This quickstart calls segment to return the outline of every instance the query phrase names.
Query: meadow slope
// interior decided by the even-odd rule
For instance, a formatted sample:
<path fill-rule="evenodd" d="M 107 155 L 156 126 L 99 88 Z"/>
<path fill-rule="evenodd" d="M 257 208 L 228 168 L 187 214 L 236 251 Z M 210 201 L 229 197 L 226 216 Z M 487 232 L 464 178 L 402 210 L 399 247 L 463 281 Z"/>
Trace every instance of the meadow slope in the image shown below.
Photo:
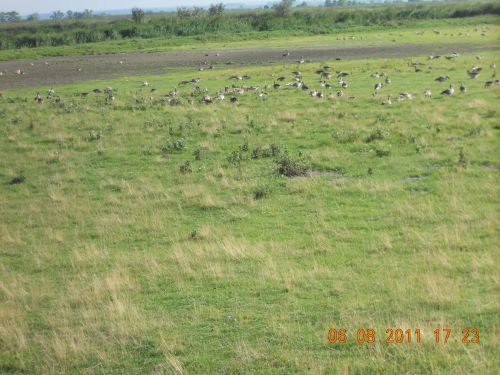
<path fill-rule="evenodd" d="M 286 85 L 295 66 L 229 67 L 208 71 L 181 70 L 176 73 L 56 86 L 54 90 L 60 101 L 45 98 L 47 87 L 5 90 L 0 100 L 0 367 L 1 373 L 130 374 L 157 373 L 303 373 L 494 374 L 499 372 L 498 341 L 498 214 L 500 86 L 484 87 L 500 54 L 494 51 L 460 56 L 453 61 L 421 57 L 318 62 L 299 66 L 305 83 L 326 93 L 322 100 Z M 190 85 L 180 86 L 175 101 L 165 95 L 182 81 L 197 77 L 211 96 L 225 86 L 240 85 L 229 77 L 247 74 L 252 77 L 241 84 L 259 86 L 257 92 L 247 91 L 233 104 L 228 99 L 207 105 Z M 316 71 L 326 64 L 349 74 L 344 97 L 327 98 L 329 90 L 319 87 Z M 346 328 L 351 339 L 358 328 L 375 328 L 379 340 L 374 344 L 328 344 L 327 335 L 331 326 Z M 386 328 L 422 329 L 422 343 L 386 344 Z M 432 331 L 440 326 L 454 329 L 448 344 L 434 343 Z M 462 328 L 479 328 L 479 344 L 460 343 Z M 477 80 L 469 79 L 465 71 L 476 64 L 484 68 Z M 388 76 L 393 81 L 372 97 L 374 84 Z M 90 90 L 112 86 L 116 100 Z M 451 97 L 439 95 L 452 81 L 458 91 Z M 414 100 L 395 101 L 400 92 L 413 92 Z M 270 87 L 279 76 L 287 77 L 279 91 Z M 293 178 L 281 174 L 290 170 L 305 172 Z M 37 90 L 44 96 L 43 104 L 33 103 Z M 434 81 L 439 74 L 451 77 L 445 84 Z M 469 88 L 465 94 L 458 92 L 461 80 Z M 393 105 L 380 104 L 391 93 Z M 421 60 L 420 73 L 410 64 Z M 433 98 L 423 97 L 426 89 L 432 90 Z M 385 73 L 383 78 L 370 77 L 374 72 Z M 263 99 L 256 94 L 262 90 L 269 94 Z"/>

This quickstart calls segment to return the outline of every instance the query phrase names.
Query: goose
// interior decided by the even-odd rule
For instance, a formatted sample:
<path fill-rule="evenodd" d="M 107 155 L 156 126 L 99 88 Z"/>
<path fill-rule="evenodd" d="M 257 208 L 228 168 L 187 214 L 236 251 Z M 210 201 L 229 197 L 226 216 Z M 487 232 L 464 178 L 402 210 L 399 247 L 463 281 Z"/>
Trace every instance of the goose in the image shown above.
<path fill-rule="evenodd" d="M 209 104 L 213 102 L 211 97 L 209 96 L 205 96 L 203 97 L 203 101 L 205 104 Z"/>
<path fill-rule="evenodd" d="M 88 92 L 83 92 L 79 95 L 81 95 L 81 97 L 87 97 L 88 96 Z"/>
<path fill-rule="evenodd" d="M 78 72 L 81 72 L 82 70 L 81 66 L 80 68 L 79 66 L 77 69 Z"/>
<path fill-rule="evenodd" d="M 490 66 L 491 69 L 495 69 L 496 67 L 496 63 L 491 63 Z"/>
<path fill-rule="evenodd" d="M 95 94 L 99 94 L 103 92 L 98 88 L 92 90 Z"/>
<path fill-rule="evenodd" d="M 336 93 L 337 97 L 342 97 L 344 94 L 342 90 L 341 90 Z"/>
<path fill-rule="evenodd" d="M 242 76 L 233 76 L 229 79 L 240 81 L 244 79 L 243 78 Z"/>
<path fill-rule="evenodd" d="M 387 99 L 382 102 L 381 104 L 384 105 L 391 105 L 392 103 L 391 99 L 391 95 L 388 95 Z"/>
<path fill-rule="evenodd" d="M 296 62 L 299 64 L 304 64 L 305 62 L 304 58 L 303 57 L 302 55 L 299 60 Z"/>
<path fill-rule="evenodd" d="M 237 88 L 234 88 L 235 93 L 240 94 L 240 95 L 244 93 L 246 91 L 242 88 L 235 87 Z"/>
<path fill-rule="evenodd" d="M 281 88 L 281 85 L 275 82 L 273 85 L 273 87 L 276 91 L 277 90 Z"/>
<path fill-rule="evenodd" d="M 342 80 L 340 80 L 339 83 L 340 87 L 342 87 L 344 89 L 348 87 L 348 83 L 346 81 Z"/>
<path fill-rule="evenodd" d="M 55 92 L 53 88 L 52 87 L 48 90 L 47 95 L 47 97 L 50 98 L 54 95 Z"/>
<path fill-rule="evenodd" d="M 267 98 L 268 94 L 266 92 L 262 92 L 262 91 L 257 95 L 261 98 Z"/>
<path fill-rule="evenodd" d="M 375 92 L 376 92 L 380 91 L 383 86 L 383 84 L 379 82 L 375 84 L 374 87 Z"/>
<path fill-rule="evenodd" d="M 112 87 L 109 86 L 104 89 L 104 93 L 109 94 L 113 92 L 114 91 Z"/>
<path fill-rule="evenodd" d="M 337 78 L 341 78 L 345 77 L 349 75 L 350 74 L 345 72 L 339 71 L 337 71 Z"/>
<path fill-rule="evenodd" d="M 442 82 L 446 82 L 444 81 L 449 80 L 449 77 L 448 76 L 440 76 L 436 78 L 435 81 Z"/>
<path fill-rule="evenodd" d="M 153 93 L 154 93 L 158 90 L 155 88 L 151 88 L 150 92 Z"/>
<path fill-rule="evenodd" d="M 281 81 L 279 82 L 285 81 L 286 77 L 282 76 L 281 76 L 277 78 L 277 81 Z"/>
<path fill-rule="evenodd" d="M 222 93 L 221 92 L 218 96 L 218 99 L 222 101 L 223 100 L 225 99 L 225 95 Z"/>
<path fill-rule="evenodd" d="M 34 63 L 32 62 L 30 62 L 30 66 L 34 66 Z"/>
<path fill-rule="evenodd" d="M 19 75 L 24 75 L 24 70 L 20 69 L 18 69 L 14 72 Z"/>
<path fill-rule="evenodd" d="M 449 85 L 451 86 L 447 89 L 441 92 L 441 95 L 450 95 L 450 96 L 454 94 L 454 90 L 453 85 Z"/>
<path fill-rule="evenodd" d="M 460 92 L 462 93 L 466 93 L 467 89 L 463 84 L 462 81 L 460 87 Z"/>
<path fill-rule="evenodd" d="M 432 96 L 431 90 L 427 89 L 424 93 L 424 96 L 428 98 L 431 98 Z"/>
<path fill-rule="evenodd" d="M 34 99 L 36 103 L 39 99 L 42 99 L 40 93 L 37 93 Z"/>
<path fill-rule="evenodd" d="M 238 100 L 238 98 L 234 96 L 230 98 L 230 102 L 232 103 L 236 103 Z"/>
<path fill-rule="evenodd" d="M 317 95 L 317 91 L 316 90 L 312 90 L 311 92 L 310 90 L 310 96 L 315 97 Z"/>
<path fill-rule="evenodd" d="M 148 87 L 149 85 L 149 83 L 147 81 L 143 81 L 142 84 L 143 87 Z"/>
<path fill-rule="evenodd" d="M 319 92 L 317 92 L 316 95 L 317 98 L 323 98 L 324 97 L 323 93 Z"/>
<path fill-rule="evenodd" d="M 411 93 L 407 92 L 403 92 L 398 95 L 402 98 L 410 100 L 413 100 L 414 96 Z"/>
<path fill-rule="evenodd" d="M 380 74 L 378 73 L 374 73 L 369 76 L 372 78 L 380 78 Z"/>
<path fill-rule="evenodd" d="M 494 81 L 486 81 L 484 86 L 485 88 L 489 87 L 493 85 Z"/>
<path fill-rule="evenodd" d="M 120 65 L 123 65 L 124 63 L 123 59 L 122 61 L 121 59 L 119 62 Z"/>
<path fill-rule="evenodd" d="M 442 56 L 438 55 L 429 55 L 428 58 L 429 60 L 438 59 Z"/>
<path fill-rule="evenodd" d="M 468 76 L 472 79 L 476 79 L 479 74 L 481 70 L 482 69 L 476 70 L 472 69 L 474 70 L 468 71 L 467 72 Z"/>
<path fill-rule="evenodd" d="M 284 57 L 289 57 L 290 56 L 290 52 L 288 51 L 287 51 L 281 55 Z"/>
<path fill-rule="evenodd" d="M 323 69 L 326 71 L 333 69 L 331 68 L 333 67 L 329 66 L 325 65 L 327 66 L 323 66 Z"/>
<path fill-rule="evenodd" d="M 322 74 L 321 74 L 323 78 L 328 79 L 332 78 L 332 74 L 331 74 L 327 72 L 322 72 Z"/>
<path fill-rule="evenodd" d="M 387 84 L 391 84 L 392 82 L 390 78 L 388 77 L 386 77 L 385 82 Z"/>

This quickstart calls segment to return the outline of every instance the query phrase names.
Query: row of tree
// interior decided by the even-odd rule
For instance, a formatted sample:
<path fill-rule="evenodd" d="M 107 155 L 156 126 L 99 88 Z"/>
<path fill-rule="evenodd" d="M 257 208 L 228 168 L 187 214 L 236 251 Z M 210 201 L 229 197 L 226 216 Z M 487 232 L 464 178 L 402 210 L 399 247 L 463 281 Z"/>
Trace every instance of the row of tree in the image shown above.
<path fill-rule="evenodd" d="M 9 12 L 0 12 L 0 22 L 16 22 L 21 20 L 21 16 L 17 12 L 13 11 Z"/>
<path fill-rule="evenodd" d="M 55 11 L 51 14 L 50 18 L 54 20 L 71 19 L 86 19 L 94 17 L 93 10 L 86 9 L 81 12 L 68 10 L 65 14 L 59 10 Z M 0 22 L 17 22 L 22 20 L 22 19 L 18 12 L 12 11 L 10 12 L 0 12 Z M 39 13 L 34 13 L 27 16 L 26 19 L 28 21 L 35 21 L 39 20 Z"/>

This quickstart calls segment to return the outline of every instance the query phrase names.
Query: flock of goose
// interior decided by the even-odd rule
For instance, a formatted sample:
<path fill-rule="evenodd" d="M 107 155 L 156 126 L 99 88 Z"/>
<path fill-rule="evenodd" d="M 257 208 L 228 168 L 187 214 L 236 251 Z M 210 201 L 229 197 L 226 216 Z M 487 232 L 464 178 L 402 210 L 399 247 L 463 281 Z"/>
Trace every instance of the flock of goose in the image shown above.
<path fill-rule="evenodd" d="M 209 104 L 229 98 L 230 102 L 234 103 L 238 102 L 238 96 L 248 92 L 254 92 L 261 98 L 267 98 L 269 90 L 278 90 L 285 88 L 300 90 L 307 93 L 312 97 L 333 99 L 343 97 L 348 90 L 349 84 L 347 80 L 350 74 L 344 71 L 338 70 L 334 72 L 332 67 L 326 65 L 315 72 L 318 76 L 318 80 L 315 86 L 306 83 L 298 66 L 308 61 L 301 55 L 297 62 L 297 68 L 291 72 L 291 77 L 271 75 L 274 81 L 272 85 L 268 84 L 262 87 L 241 85 L 241 83 L 251 79 L 250 75 L 235 75 L 228 78 L 239 83 L 226 86 L 213 95 L 209 95 L 207 89 L 199 86 L 200 78 L 195 78 L 179 82 L 177 86 L 166 95 L 161 96 L 162 100 L 172 104 L 179 104 L 179 96 L 187 97 L 188 102 L 192 103 L 199 98 L 202 103 Z M 370 78 L 377 78 L 382 80 L 373 84 L 373 91 L 371 95 L 375 97 L 393 82 L 387 74 L 378 72 L 370 75 Z M 106 94 L 106 102 L 113 102 L 115 98 L 115 89 L 108 87 L 103 90 L 97 88 L 91 91 L 97 95 Z M 492 63 L 489 67 L 492 71 L 491 80 L 485 82 L 485 88 L 494 85 L 500 85 L 500 81 L 496 77 L 496 64 Z M 479 66 L 475 66 L 466 72 L 470 79 L 476 79 L 485 70 Z M 396 101 L 412 100 L 416 95 L 409 92 L 401 92 L 396 96 Z M 454 85 L 450 83 L 449 87 L 439 92 L 443 96 L 451 96 L 455 94 Z M 47 93 L 47 99 L 52 99 L 59 103 L 61 98 L 55 95 L 54 89 L 50 88 Z M 422 71 L 421 66 L 425 64 L 418 62 L 413 62 L 409 65 L 414 68 L 416 74 Z M 457 52 L 443 56 L 448 60 L 455 60 L 460 56 Z M 450 80 L 449 76 L 438 76 L 434 81 L 442 83 Z M 180 88 L 191 86 L 190 95 L 180 94 Z M 34 98 L 36 104 L 43 104 L 43 98 L 38 92 Z M 392 95 L 388 95 L 381 105 L 392 105 Z M 199 70 L 215 68 L 204 61 Z M 431 98 L 433 94 L 429 88 L 423 92 L 424 97 Z M 140 91 L 150 87 L 149 82 L 143 80 Z M 466 93 L 467 89 L 461 81 L 459 88 L 460 93 Z M 443 57 L 438 55 L 430 55 L 427 60 L 434 60 Z M 281 56 L 287 59 L 290 55 L 290 51 L 285 51 Z M 80 97 L 87 97 L 90 92 L 81 92 Z M 15 74 L 24 75 L 24 70 L 18 69 Z M 157 88 L 150 88 L 150 94 L 157 93 Z M 353 100 L 357 97 L 346 95 L 349 100 Z M 152 95 L 150 100 L 156 99 Z M 478 55 L 477 60 L 482 59 Z M 0 71 L 0 75 L 6 73 Z"/>

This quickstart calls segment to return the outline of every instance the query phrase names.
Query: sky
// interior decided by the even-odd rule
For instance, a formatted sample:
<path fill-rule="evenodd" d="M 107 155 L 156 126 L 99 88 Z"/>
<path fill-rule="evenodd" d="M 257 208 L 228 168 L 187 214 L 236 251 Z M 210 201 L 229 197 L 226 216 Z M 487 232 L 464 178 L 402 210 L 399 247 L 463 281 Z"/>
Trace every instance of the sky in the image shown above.
<path fill-rule="evenodd" d="M 68 11 L 66 10 L 80 11 L 86 9 L 97 10 L 129 9 L 137 6 L 144 8 L 160 8 L 190 6 L 201 6 L 221 2 L 221 0 L 129 0 L 67 0 L 63 1 L 59 0 L 0 0 L 0 11 L 16 11 L 22 15 L 25 15 L 37 12 L 40 13 L 49 13 L 55 10 Z M 247 4 L 256 3 L 262 3 L 262 0 L 222 0 L 225 3 L 243 3 Z"/>

